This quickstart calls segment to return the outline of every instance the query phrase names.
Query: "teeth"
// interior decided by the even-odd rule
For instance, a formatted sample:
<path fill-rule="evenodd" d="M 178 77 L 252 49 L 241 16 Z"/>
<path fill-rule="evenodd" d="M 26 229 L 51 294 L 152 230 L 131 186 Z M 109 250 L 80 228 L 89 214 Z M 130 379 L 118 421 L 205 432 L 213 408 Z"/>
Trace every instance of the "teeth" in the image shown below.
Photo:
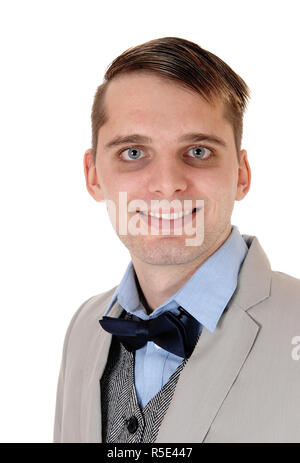
<path fill-rule="evenodd" d="M 183 217 L 184 216 L 191 214 L 194 210 L 195 209 L 191 210 L 190 210 L 178 213 L 173 213 L 169 214 L 165 213 L 159 214 L 161 213 L 154 213 L 150 212 L 147 214 L 145 212 L 139 211 L 140 213 L 145 214 L 143 215 L 149 215 L 153 217 L 160 218 L 167 220 L 175 220 Z M 197 209 L 196 210 L 197 212 Z"/>

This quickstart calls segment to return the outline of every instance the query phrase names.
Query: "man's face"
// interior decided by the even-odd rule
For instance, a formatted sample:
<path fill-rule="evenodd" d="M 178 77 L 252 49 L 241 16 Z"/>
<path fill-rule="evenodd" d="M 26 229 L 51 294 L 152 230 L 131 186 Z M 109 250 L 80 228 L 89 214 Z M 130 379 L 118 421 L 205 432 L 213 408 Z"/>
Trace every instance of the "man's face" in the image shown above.
<path fill-rule="evenodd" d="M 96 201 L 109 200 L 115 203 L 117 211 L 116 233 L 128 249 L 132 258 L 148 264 L 160 265 L 185 264 L 201 259 L 215 251 L 228 236 L 231 229 L 231 216 L 235 200 L 241 200 L 248 191 L 250 184 L 250 170 L 245 149 L 240 152 L 241 161 L 238 163 L 232 126 L 223 116 L 223 104 L 217 101 L 214 106 L 208 103 L 197 93 L 148 73 L 139 72 L 134 74 L 120 76 L 109 83 L 105 97 L 105 105 L 109 120 L 99 129 L 98 144 L 95 167 L 91 161 L 91 150 L 86 151 L 84 161 L 87 188 Z M 183 211 L 184 200 L 192 200 L 192 204 L 196 207 L 196 200 L 203 200 L 204 240 L 200 246 L 186 246 L 186 234 L 176 235 L 170 231 L 169 235 L 161 234 L 129 234 L 123 235 L 118 233 L 119 192 L 127 192 L 127 203 L 137 199 L 143 200 L 151 212 L 151 200 L 180 200 Z M 115 146 L 106 147 L 115 137 L 126 136 L 132 134 L 139 134 L 153 141 L 136 143 L 130 142 Z M 196 142 L 178 140 L 191 133 L 200 133 L 221 139 L 221 143 L 205 139 Z M 134 216 L 145 224 L 145 218 L 135 211 L 127 212 L 128 221 Z M 192 217 L 196 225 L 196 212 Z"/>

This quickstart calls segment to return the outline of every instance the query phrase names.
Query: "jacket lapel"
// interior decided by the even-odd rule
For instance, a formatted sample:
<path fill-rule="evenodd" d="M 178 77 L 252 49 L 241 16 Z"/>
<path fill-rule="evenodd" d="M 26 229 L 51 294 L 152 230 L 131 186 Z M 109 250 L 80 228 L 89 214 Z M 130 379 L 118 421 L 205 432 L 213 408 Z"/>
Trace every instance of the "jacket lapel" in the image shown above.
<path fill-rule="evenodd" d="M 244 235 L 249 249 L 239 275 L 237 288 L 232 298 L 213 333 L 204 328 L 193 353 L 180 375 L 171 403 L 160 428 L 156 442 L 160 443 L 167 442 L 203 442 L 216 415 L 238 375 L 246 360 L 259 332 L 259 325 L 247 314 L 247 309 L 269 297 L 270 292 L 271 270 L 269 262 L 256 237 Z"/>
<path fill-rule="evenodd" d="M 102 442 L 102 430 L 100 384 L 100 380 L 105 368 L 108 356 L 112 338 L 111 334 L 101 329 L 99 322 L 103 314 L 98 312 L 92 321 L 94 329 L 92 337 L 89 343 L 89 349 L 87 355 L 85 366 L 85 370 L 83 374 L 84 378 L 83 392 L 81 398 L 81 414 L 80 421 L 82 442 L 93 443 L 97 443 Z M 111 316 L 115 317 L 119 317 L 123 309 L 120 306 L 117 301 L 111 309 Z M 103 304 L 103 312 L 107 307 L 112 297 Z"/>

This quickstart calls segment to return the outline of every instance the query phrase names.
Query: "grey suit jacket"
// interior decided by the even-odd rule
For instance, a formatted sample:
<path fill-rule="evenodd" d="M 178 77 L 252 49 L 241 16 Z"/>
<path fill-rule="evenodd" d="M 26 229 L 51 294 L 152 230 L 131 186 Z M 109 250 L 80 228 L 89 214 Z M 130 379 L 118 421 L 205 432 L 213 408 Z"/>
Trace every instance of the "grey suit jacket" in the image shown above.
<path fill-rule="evenodd" d="M 256 237 L 244 235 L 249 249 L 239 274 L 238 286 L 213 333 L 204 328 L 198 344 L 181 374 L 172 400 L 158 433 L 156 443 L 241 442 L 300 442 L 300 359 L 291 353 L 295 347 L 292 343 L 293 338 L 300 335 L 300 280 L 283 273 L 272 271 L 268 260 Z M 112 336 L 103 330 L 98 322 L 109 304 L 115 288 L 92 297 L 82 304 L 72 318 L 65 337 L 57 390 L 54 432 L 54 442 L 101 442 L 101 402 L 99 381 L 105 368 Z M 118 316 L 122 311 L 117 301 L 111 314 Z"/>

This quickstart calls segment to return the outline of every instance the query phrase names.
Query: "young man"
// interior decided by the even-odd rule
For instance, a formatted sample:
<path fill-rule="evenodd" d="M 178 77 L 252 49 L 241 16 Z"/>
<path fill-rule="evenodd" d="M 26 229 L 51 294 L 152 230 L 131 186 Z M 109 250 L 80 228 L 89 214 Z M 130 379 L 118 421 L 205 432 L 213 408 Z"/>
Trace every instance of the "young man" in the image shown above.
<path fill-rule="evenodd" d="M 117 235 L 130 252 L 131 261 L 119 286 L 86 300 L 76 312 L 67 330 L 58 385 L 54 437 L 54 442 L 300 442 L 300 350 L 298 345 L 300 330 L 300 281 L 286 274 L 272 271 L 268 259 L 255 236 L 241 235 L 237 227 L 230 224 L 234 201 L 243 199 L 249 190 L 251 175 L 246 151 L 241 149 L 243 115 L 249 93 L 247 85 L 226 63 L 194 43 L 173 36 L 148 42 L 128 50 L 113 61 L 105 75 L 105 81 L 96 92 L 92 113 L 93 146 L 84 153 L 84 167 L 87 189 L 96 201 L 106 201 Z"/>

